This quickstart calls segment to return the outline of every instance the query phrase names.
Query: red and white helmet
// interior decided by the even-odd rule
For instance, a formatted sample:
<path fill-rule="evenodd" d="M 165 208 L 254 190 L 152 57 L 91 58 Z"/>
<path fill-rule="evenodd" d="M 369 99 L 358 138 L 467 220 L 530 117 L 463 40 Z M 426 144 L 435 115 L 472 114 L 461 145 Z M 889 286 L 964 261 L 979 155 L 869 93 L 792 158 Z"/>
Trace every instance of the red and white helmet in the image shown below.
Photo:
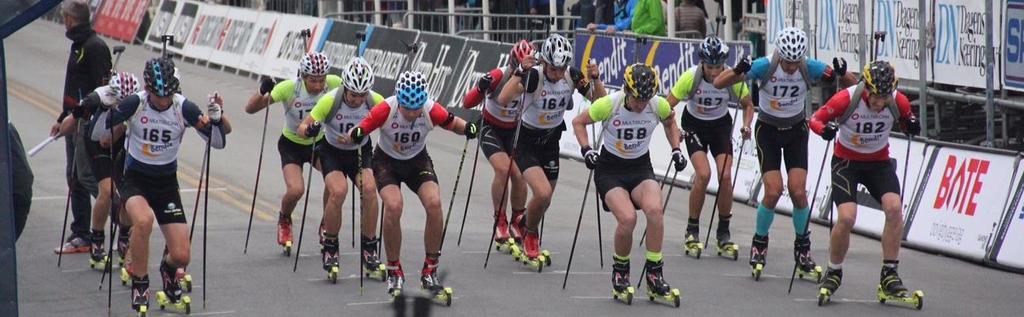
<path fill-rule="evenodd" d="M 513 46 L 510 52 L 511 61 L 513 66 L 517 66 L 523 59 L 534 54 L 534 49 L 533 45 L 529 42 L 525 40 L 521 40 Z"/>
<path fill-rule="evenodd" d="M 110 78 L 108 85 L 112 95 L 118 103 L 119 102 L 129 95 L 138 93 L 141 89 L 139 81 L 133 74 L 126 72 L 122 72 L 114 75 Z"/>
<path fill-rule="evenodd" d="M 324 55 L 318 52 L 309 52 L 301 58 L 299 70 L 302 75 L 317 76 L 326 76 L 331 66 L 330 60 Z"/>

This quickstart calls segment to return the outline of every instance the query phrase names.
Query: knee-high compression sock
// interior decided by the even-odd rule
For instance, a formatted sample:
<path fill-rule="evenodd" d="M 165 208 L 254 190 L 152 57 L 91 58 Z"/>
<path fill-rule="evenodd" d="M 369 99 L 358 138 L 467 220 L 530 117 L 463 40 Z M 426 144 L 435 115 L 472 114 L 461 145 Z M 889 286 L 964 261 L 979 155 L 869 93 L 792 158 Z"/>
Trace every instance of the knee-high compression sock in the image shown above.
<path fill-rule="evenodd" d="M 803 208 L 794 208 L 792 215 L 792 219 L 796 235 L 803 235 L 807 233 L 808 220 L 810 216 L 810 206 Z"/>
<path fill-rule="evenodd" d="M 768 236 L 769 230 L 774 218 L 774 210 L 767 208 L 763 204 L 759 204 L 757 210 L 756 225 L 756 229 L 755 233 L 760 236 Z"/>

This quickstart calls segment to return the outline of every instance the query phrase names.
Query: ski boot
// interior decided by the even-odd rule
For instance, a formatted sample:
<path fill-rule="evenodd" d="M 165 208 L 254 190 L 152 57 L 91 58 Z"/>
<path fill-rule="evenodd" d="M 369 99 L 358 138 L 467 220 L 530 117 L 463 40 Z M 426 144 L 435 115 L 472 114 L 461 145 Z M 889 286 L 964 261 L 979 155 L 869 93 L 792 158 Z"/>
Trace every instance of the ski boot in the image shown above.
<path fill-rule="evenodd" d="M 156 293 L 157 301 L 160 309 L 163 310 L 170 306 L 186 314 L 190 314 L 191 310 L 191 300 L 189 296 L 183 294 L 181 285 L 181 281 L 178 276 L 178 270 L 169 266 L 166 262 L 162 262 L 160 269 L 161 276 L 163 283 L 163 290 Z"/>
<path fill-rule="evenodd" d="M 131 298 L 131 308 L 136 311 L 138 316 L 143 317 L 147 316 L 148 304 L 149 281 L 148 276 L 139 278 L 132 276 L 130 277 L 131 283 L 131 290 L 130 294 Z"/>
<path fill-rule="evenodd" d="M 731 242 L 730 233 L 729 231 L 719 231 L 716 233 L 717 247 L 717 255 L 721 257 L 731 258 L 734 261 L 738 261 L 739 247 L 736 243 Z"/>
<path fill-rule="evenodd" d="M 283 247 L 283 254 L 288 257 L 292 256 L 291 255 L 292 243 L 292 221 L 290 216 L 287 217 L 280 213 L 279 217 L 277 235 L 277 243 Z"/>
<path fill-rule="evenodd" d="M 90 255 L 89 264 L 90 268 L 98 270 L 105 270 L 109 258 L 103 247 L 104 239 L 104 233 L 95 231 L 91 233 L 90 240 Z"/>
<path fill-rule="evenodd" d="M 695 231 L 691 231 L 686 233 L 686 239 L 684 243 L 684 253 L 689 256 L 700 259 L 704 247 L 703 243 L 699 239 L 699 233 Z"/>
<path fill-rule="evenodd" d="M 539 245 L 539 238 L 537 233 L 531 231 L 526 234 L 524 241 L 524 252 L 519 255 L 516 260 L 537 270 L 538 274 L 542 272 L 545 265 L 550 265 L 550 253 L 546 250 L 541 251 Z"/>
<path fill-rule="evenodd" d="M 512 240 L 509 232 L 509 226 L 504 211 L 495 211 L 495 226 L 494 244 L 496 249 L 501 252 L 507 253 L 511 253 L 512 248 L 515 244 L 515 240 Z"/>
<path fill-rule="evenodd" d="M 810 254 L 810 242 L 809 237 L 810 231 L 803 235 L 798 235 L 794 243 L 794 255 L 797 271 L 797 276 L 802 279 L 806 279 L 816 283 L 820 283 L 823 275 L 823 271 L 821 267 L 815 264 Z"/>
<path fill-rule="evenodd" d="M 751 274 L 753 278 L 758 282 L 764 270 L 766 263 L 766 259 L 769 241 L 768 236 L 760 236 L 755 234 L 752 241 L 749 264 L 751 265 L 752 269 Z"/>
<path fill-rule="evenodd" d="M 385 281 L 386 287 L 388 294 L 395 298 L 401 295 L 405 280 L 404 279 L 404 273 L 402 270 L 401 265 L 396 262 L 393 266 L 391 262 L 386 268 L 386 277 Z"/>
<path fill-rule="evenodd" d="M 662 273 L 663 261 L 656 262 L 646 261 L 645 266 L 646 273 L 645 278 L 647 286 L 647 294 L 650 301 L 655 301 L 656 299 L 673 305 L 678 308 L 680 305 L 681 292 L 677 289 L 671 287 L 665 280 Z"/>
<path fill-rule="evenodd" d="M 631 286 L 629 274 L 630 274 L 630 265 L 628 259 L 624 262 L 620 262 L 616 259 L 614 259 L 615 262 L 612 267 L 613 269 L 612 275 L 613 293 L 613 299 L 621 301 L 631 306 L 635 293 L 635 288 Z"/>
<path fill-rule="evenodd" d="M 831 298 L 836 291 L 840 286 L 842 281 L 843 273 L 841 269 L 836 270 L 831 268 L 829 268 L 826 272 L 820 286 L 819 292 L 817 300 L 818 306 L 822 306 L 831 302 Z"/>
<path fill-rule="evenodd" d="M 923 302 L 924 294 L 922 290 L 917 290 L 911 293 L 903 284 L 901 278 L 899 277 L 895 267 L 891 268 L 883 267 L 881 275 L 880 283 L 877 287 L 877 293 L 878 301 L 883 304 L 888 301 L 910 305 L 920 311 L 923 307 Z"/>
<path fill-rule="evenodd" d="M 339 273 L 340 275 L 339 254 L 339 243 L 336 236 L 332 238 L 329 233 L 324 241 L 324 244 L 321 249 L 322 257 L 322 264 L 323 268 L 327 273 L 327 279 L 333 284 L 337 284 Z"/>
<path fill-rule="evenodd" d="M 431 298 L 435 303 L 450 307 L 453 299 L 453 292 L 452 288 L 446 287 L 443 286 L 436 276 L 436 269 L 437 265 L 436 262 L 432 264 L 424 263 L 424 266 L 421 277 L 421 288 L 425 291 L 429 293 Z"/>
<path fill-rule="evenodd" d="M 525 215 L 525 210 L 514 211 L 513 210 L 512 217 L 509 226 L 510 238 L 509 249 L 508 253 L 517 259 L 522 255 L 524 239 L 526 234 Z"/>
<path fill-rule="evenodd" d="M 379 239 L 362 237 L 362 249 L 361 251 L 362 255 L 361 259 L 364 270 L 364 276 L 373 279 L 383 281 L 386 275 L 385 265 L 380 260 L 377 251 L 377 244 L 379 243 Z"/>

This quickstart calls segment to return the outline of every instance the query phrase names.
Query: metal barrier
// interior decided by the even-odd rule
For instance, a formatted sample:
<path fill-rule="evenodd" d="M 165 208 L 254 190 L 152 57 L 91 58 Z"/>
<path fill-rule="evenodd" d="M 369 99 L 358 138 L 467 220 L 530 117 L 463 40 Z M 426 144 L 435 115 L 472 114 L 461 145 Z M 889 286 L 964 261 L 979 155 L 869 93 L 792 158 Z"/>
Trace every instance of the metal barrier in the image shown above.
<path fill-rule="evenodd" d="M 563 30 L 563 34 L 570 35 L 580 17 L 576 16 L 559 16 L 554 18 L 550 16 L 514 14 L 489 14 L 470 12 L 432 12 L 412 11 L 405 14 L 404 19 L 408 25 L 417 30 L 451 34 L 479 34 L 484 39 L 511 43 L 523 38 L 522 34 L 528 34 L 537 31 L 551 30 L 554 23 L 554 30 Z M 449 19 L 454 16 L 456 30 L 449 30 Z"/>

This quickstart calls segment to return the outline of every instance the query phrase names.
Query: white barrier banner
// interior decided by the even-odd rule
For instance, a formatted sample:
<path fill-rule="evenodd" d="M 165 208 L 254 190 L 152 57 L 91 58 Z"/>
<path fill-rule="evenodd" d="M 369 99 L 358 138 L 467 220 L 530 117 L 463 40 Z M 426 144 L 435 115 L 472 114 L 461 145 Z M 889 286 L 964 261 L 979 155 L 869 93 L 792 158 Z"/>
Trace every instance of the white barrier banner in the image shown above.
<path fill-rule="evenodd" d="M 1024 180 L 1021 174 L 1024 173 L 1024 161 L 1020 161 L 1018 167 L 1018 171 L 1015 178 L 1018 186 L 1014 186 L 1016 194 L 1008 211 L 1010 214 L 1007 230 L 1002 237 L 1002 244 L 995 258 L 997 262 L 1001 264 L 1024 269 L 1024 198 L 1022 196 L 1024 188 L 1017 189 Z"/>
<path fill-rule="evenodd" d="M 860 44 L 860 27 L 861 21 L 865 21 L 864 16 L 860 14 L 868 12 L 859 7 L 862 0 L 818 0 L 816 4 L 818 7 L 816 19 L 818 28 L 814 43 L 816 50 L 817 58 L 827 64 L 831 65 L 831 60 L 836 57 L 845 59 L 851 67 L 850 68 L 856 70 L 860 64 L 859 55 L 862 48 Z M 797 27 L 804 27 L 799 23 Z"/>
<path fill-rule="evenodd" d="M 936 147 L 920 142 L 911 142 L 911 153 L 908 164 L 903 161 L 907 158 L 906 139 L 896 138 L 890 138 L 889 155 L 896 163 L 895 173 L 904 192 L 903 197 L 904 206 L 903 210 L 904 220 L 909 216 L 909 208 L 928 163 L 927 161 Z M 860 231 L 880 236 L 884 228 L 885 216 L 880 203 L 871 195 L 863 185 L 859 185 L 857 189 L 857 214 L 854 229 Z M 832 219 L 838 219 L 838 208 L 830 208 Z M 904 169 L 909 167 L 906 173 L 908 181 L 903 180 Z M 830 179 L 831 173 L 830 169 L 824 177 Z M 829 208 L 826 204 L 823 208 Z"/>
<path fill-rule="evenodd" d="M 733 117 L 734 122 L 731 136 L 733 152 L 732 164 L 728 168 L 734 182 L 733 200 L 744 201 L 750 199 L 754 190 L 760 182 L 760 169 L 756 153 L 756 148 L 752 135 L 750 140 L 743 142 L 741 131 L 743 124 L 743 112 L 741 108 L 738 112 L 735 108 L 730 110 L 729 114 Z M 710 152 L 706 156 L 711 167 L 711 173 L 709 183 L 707 188 L 707 192 L 717 194 L 719 187 L 719 170 L 715 161 Z M 751 128 L 752 130 L 757 117 L 755 113 Z M 681 144 L 681 149 L 686 153 L 685 144 Z M 737 164 L 739 164 L 739 170 L 737 170 Z"/>
<path fill-rule="evenodd" d="M 961 255 L 975 259 L 982 259 L 985 255 L 1005 210 L 1013 181 L 1009 176 L 1015 170 L 1017 163 L 1014 157 L 942 147 L 939 151 L 928 178 L 924 182 L 918 205 L 907 235 L 907 241 L 928 248 Z"/>
<path fill-rule="evenodd" d="M 920 35 L 919 16 L 929 12 L 927 7 L 923 9 L 919 8 L 919 2 L 915 0 L 872 0 L 866 2 L 869 12 L 874 12 L 868 35 L 880 31 L 886 33 L 886 40 L 879 43 L 877 50 L 877 58 L 887 60 L 893 65 L 900 77 L 917 79 L 921 76 L 919 70 L 920 54 L 919 43 Z M 926 63 L 930 61 L 926 57 Z"/>
<path fill-rule="evenodd" d="M 808 205 L 813 201 L 814 205 L 810 206 L 811 210 L 820 210 L 816 207 L 824 206 L 828 203 L 825 199 L 830 182 L 830 169 L 822 169 L 822 157 L 827 155 L 825 162 L 825 168 L 831 167 L 830 160 L 832 156 L 834 146 L 829 146 L 826 153 L 826 143 L 821 137 L 814 133 L 809 131 L 808 154 L 808 167 L 806 181 L 807 195 Z M 791 213 L 794 207 L 788 188 L 788 174 L 784 171 L 782 172 L 783 184 L 783 191 L 775 208 L 778 213 L 780 211 L 786 214 Z M 757 194 L 758 201 L 763 200 L 766 190 L 762 187 Z M 819 173 L 823 173 L 817 190 L 815 190 L 815 184 L 818 180 Z M 786 169 L 784 160 L 780 166 L 783 170 Z M 812 197 L 816 192 L 817 198 Z"/>
<path fill-rule="evenodd" d="M 221 41 L 227 26 L 227 16 L 232 7 L 207 4 L 201 4 L 198 17 L 195 26 L 189 35 L 185 43 L 183 55 L 205 61 L 209 61 L 214 50 Z"/>
<path fill-rule="evenodd" d="M 985 39 L 988 28 L 985 24 L 986 16 L 985 1 L 973 0 L 935 0 L 934 15 L 936 29 L 934 55 L 933 81 L 946 84 L 982 88 L 986 87 L 986 70 Z M 1004 0 L 994 0 L 993 17 L 1003 17 Z M 994 41 L 996 56 L 995 61 L 1002 61 L 1002 40 Z M 993 39 L 1001 39 L 1002 27 L 993 27 Z M 995 78 L 1001 78 L 1001 67 L 994 66 Z M 994 18 L 997 24 L 1000 19 Z"/>
<path fill-rule="evenodd" d="M 808 12 L 811 19 L 810 24 L 814 24 L 814 14 L 818 5 L 816 2 L 821 0 L 772 0 L 767 2 L 766 12 L 768 16 L 766 42 L 767 48 L 766 52 L 773 52 L 775 49 L 774 42 L 777 32 L 784 28 L 793 26 L 804 29 L 804 6 L 808 6 Z"/>
<path fill-rule="evenodd" d="M 258 19 L 253 27 L 254 33 L 251 40 L 238 64 L 237 68 L 253 73 L 261 73 L 267 56 L 268 56 L 273 37 L 277 31 L 278 22 L 283 15 L 269 11 L 259 12 Z"/>
<path fill-rule="evenodd" d="M 225 17 L 225 21 L 223 31 L 216 46 L 215 45 L 210 56 L 210 62 L 220 65 L 238 69 L 242 64 L 243 59 L 253 39 L 257 38 L 258 30 L 256 27 L 260 14 L 258 11 L 243 8 L 233 7 Z"/>
<path fill-rule="evenodd" d="M 145 44 L 158 49 L 163 47 L 161 40 L 161 36 L 166 34 L 174 36 L 175 42 L 167 46 L 168 51 L 175 54 L 182 54 L 185 41 L 186 41 L 195 22 L 199 9 L 199 3 L 193 1 L 183 0 L 164 0 L 160 4 L 145 40 Z"/>
<path fill-rule="evenodd" d="M 314 17 L 282 14 L 278 21 L 277 28 L 273 33 L 270 46 L 264 56 L 262 69 L 260 73 L 266 75 L 278 78 L 292 79 L 297 77 L 298 63 L 305 53 L 312 50 L 320 50 L 317 46 L 326 32 L 327 20 Z M 308 44 L 299 32 L 307 28 L 312 32 Z"/>

